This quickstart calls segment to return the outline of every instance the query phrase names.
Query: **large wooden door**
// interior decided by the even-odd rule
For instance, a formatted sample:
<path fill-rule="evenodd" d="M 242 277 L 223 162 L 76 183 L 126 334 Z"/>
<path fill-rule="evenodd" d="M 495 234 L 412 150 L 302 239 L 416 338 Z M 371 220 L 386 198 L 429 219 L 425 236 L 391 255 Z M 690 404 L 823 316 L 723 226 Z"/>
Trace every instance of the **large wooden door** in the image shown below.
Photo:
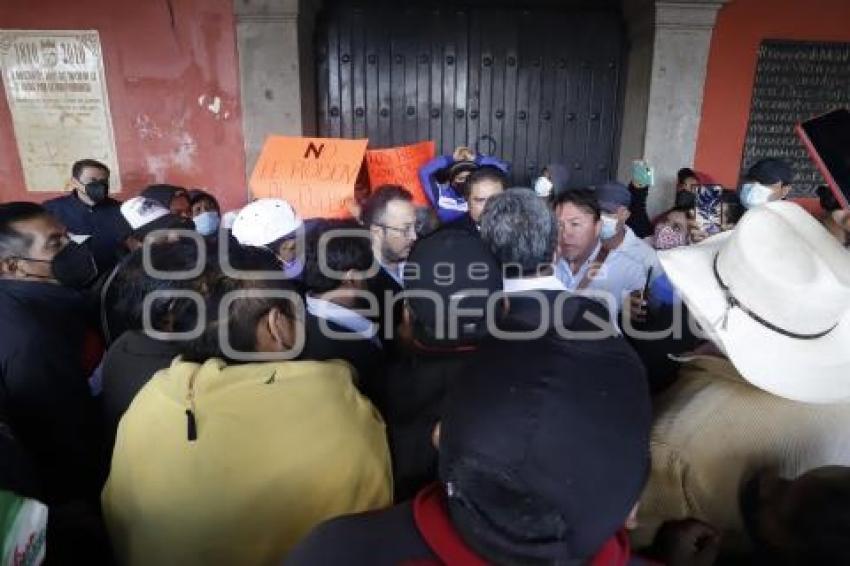
<path fill-rule="evenodd" d="M 623 73 L 623 34 L 620 14 L 613 9 L 489 9 L 445 4 L 440 7 L 400 7 L 405 3 L 352 5 L 349 1 L 329 4 L 317 28 L 318 120 L 321 136 L 370 139 L 370 147 L 389 147 L 433 138 L 442 153 L 450 153 L 455 146 L 470 145 L 487 154 L 497 155 L 512 165 L 512 182 L 526 184 L 548 163 L 562 163 L 571 167 L 571 184 L 578 186 L 607 180 L 614 175 L 619 127 Z"/>

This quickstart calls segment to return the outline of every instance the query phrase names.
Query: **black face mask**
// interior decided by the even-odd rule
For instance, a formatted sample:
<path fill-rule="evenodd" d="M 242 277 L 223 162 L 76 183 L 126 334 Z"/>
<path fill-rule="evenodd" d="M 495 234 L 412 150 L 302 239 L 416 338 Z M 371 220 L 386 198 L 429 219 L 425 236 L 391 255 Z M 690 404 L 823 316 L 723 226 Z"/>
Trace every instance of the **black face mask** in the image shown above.
<path fill-rule="evenodd" d="M 61 250 L 54 257 L 51 261 L 29 258 L 20 258 L 29 261 L 45 263 L 50 263 L 53 276 L 61 285 L 75 289 L 82 289 L 88 287 L 96 278 L 98 273 L 94 257 L 88 248 L 71 241 Z"/>
<path fill-rule="evenodd" d="M 451 183 L 452 188 L 456 191 L 458 195 L 462 196 L 466 195 L 467 189 L 467 181 L 457 181 Z"/>
<path fill-rule="evenodd" d="M 102 202 L 106 199 L 109 187 L 108 182 L 99 180 L 85 184 L 85 194 L 96 204 Z"/>

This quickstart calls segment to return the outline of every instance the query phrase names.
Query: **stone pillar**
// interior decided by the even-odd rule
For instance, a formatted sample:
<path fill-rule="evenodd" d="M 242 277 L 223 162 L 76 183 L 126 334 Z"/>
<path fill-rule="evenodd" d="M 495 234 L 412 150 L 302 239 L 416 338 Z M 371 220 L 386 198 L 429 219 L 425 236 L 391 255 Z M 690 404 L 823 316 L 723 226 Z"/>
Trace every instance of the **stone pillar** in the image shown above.
<path fill-rule="evenodd" d="M 729 0 L 624 0 L 624 12 L 629 30 L 630 48 L 618 172 L 621 179 L 628 180 L 632 160 L 644 157 L 656 168 L 656 184 L 648 199 L 649 216 L 662 212 L 672 204 L 676 173 L 679 168 L 692 165 L 695 153 L 710 42 L 718 10 Z"/>
<path fill-rule="evenodd" d="M 312 38 L 314 21 L 320 2 L 306 0 L 234 0 L 241 93 L 242 116 L 246 158 L 246 178 L 250 176 L 267 134 L 296 135 L 315 134 L 315 87 Z"/>

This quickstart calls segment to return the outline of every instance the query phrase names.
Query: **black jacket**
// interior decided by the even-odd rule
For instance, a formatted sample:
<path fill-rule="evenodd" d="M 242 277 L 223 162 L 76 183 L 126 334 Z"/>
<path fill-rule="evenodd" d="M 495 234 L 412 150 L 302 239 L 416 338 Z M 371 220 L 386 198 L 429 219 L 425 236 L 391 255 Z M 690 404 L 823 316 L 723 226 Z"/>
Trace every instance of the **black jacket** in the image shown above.
<path fill-rule="evenodd" d="M 284 564 L 288 566 L 330 566 L 343 565 L 360 566 L 395 566 L 406 564 L 436 565 L 435 556 L 421 536 L 414 521 L 412 501 L 407 502 L 388 509 L 341 517 L 321 524 L 289 554 Z"/>
<path fill-rule="evenodd" d="M 42 487 L 39 483 L 39 476 L 30 459 L 14 436 L 10 428 L 4 423 L 5 417 L 0 417 L 0 490 L 9 491 L 21 496 L 37 499 L 43 497 Z"/>
<path fill-rule="evenodd" d="M 101 369 L 102 381 L 101 399 L 106 427 L 105 436 L 108 452 L 111 453 L 119 422 L 136 395 L 157 371 L 168 367 L 179 353 L 178 348 L 179 344 L 151 338 L 141 331 L 126 331 L 110 347 L 104 357 Z"/>
<path fill-rule="evenodd" d="M 286 566 L 335 566 L 341 564 L 353 566 L 395 566 L 407 564 L 425 566 L 479 566 L 487 563 L 466 544 L 452 523 L 441 487 L 432 485 L 420 492 L 415 499 L 388 509 L 340 517 L 319 525 L 290 553 L 285 562 Z M 608 542 L 592 564 L 611 566 L 638 566 L 648 564 L 632 554 L 626 536 L 619 534 Z M 620 559 L 616 560 L 606 550 L 611 551 Z"/>
<path fill-rule="evenodd" d="M 368 291 L 374 295 L 377 301 L 378 309 L 378 315 L 375 320 L 379 326 L 379 337 L 385 345 L 390 345 L 394 340 L 386 338 L 390 332 L 394 338 L 398 325 L 401 321 L 403 308 L 402 301 L 398 301 L 392 306 L 391 316 L 387 317 L 386 308 L 390 298 L 403 291 L 402 286 L 383 268 L 379 267 L 378 272 L 366 282 Z"/>
<path fill-rule="evenodd" d="M 400 502 L 411 498 L 421 489 L 437 479 L 437 452 L 432 443 L 432 435 L 435 425 L 441 418 L 444 399 L 454 380 L 461 378 L 467 360 L 473 348 L 439 351 L 420 348 L 405 354 L 388 367 L 386 384 L 377 406 L 385 418 L 393 468 L 394 500 Z"/>
<path fill-rule="evenodd" d="M 46 201 L 43 205 L 50 213 L 61 221 L 70 232 L 79 235 L 88 235 L 92 237 L 85 242 L 94 255 L 100 273 L 107 271 L 118 261 L 119 253 L 131 229 L 121 214 L 119 202 L 110 198 L 91 207 L 82 202 L 75 193 L 71 194 Z"/>
<path fill-rule="evenodd" d="M 106 465 L 101 451 L 100 418 L 97 405 L 90 393 L 87 372 L 83 367 L 83 344 L 89 329 L 89 315 L 82 297 L 77 291 L 49 283 L 0 280 L 0 409 L 8 418 L 8 424 L 23 447 L 31 456 L 45 487 L 45 500 L 48 504 L 98 494 Z"/>
<path fill-rule="evenodd" d="M 497 319 L 497 326 L 501 331 L 518 333 L 538 329 L 547 333 L 559 334 L 568 339 L 574 338 L 574 333 L 584 332 L 613 335 L 617 333 L 612 325 L 607 307 L 600 302 L 587 297 L 576 295 L 569 291 L 541 290 L 540 291 L 511 293 L 505 294 L 509 310 Z M 556 317 L 555 310 L 560 307 L 560 312 Z M 544 307 L 548 312 L 543 312 Z"/>
<path fill-rule="evenodd" d="M 464 214 L 463 216 L 456 220 L 443 226 L 442 229 L 457 229 L 469 232 L 480 236 L 480 231 L 479 227 L 472 219 L 469 214 Z"/>
<path fill-rule="evenodd" d="M 357 371 L 356 382 L 360 391 L 375 403 L 378 388 L 385 378 L 385 357 L 383 348 L 379 341 L 366 338 L 330 320 L 322 320 L 308 311 L 305 322 L 305 344 L 299 359 L 320 361 L 339 359 L 349 362 Z M 332 338 L 323 331 L 323 323 L 335 333 L 344 334 L 345 338 Z"/>
<path fill-rule="evenodd" d="M 637 188 L 630 184 L 628 188 L 631 194 L 632 200 L 631 204 L 629 208 L 630 216 L 626 223 L 633 231 L 637 237 L 642 238 L 652 235 L 652 225 L 648 215 L 646 205 L 648 196 L 649 188 Z"/>

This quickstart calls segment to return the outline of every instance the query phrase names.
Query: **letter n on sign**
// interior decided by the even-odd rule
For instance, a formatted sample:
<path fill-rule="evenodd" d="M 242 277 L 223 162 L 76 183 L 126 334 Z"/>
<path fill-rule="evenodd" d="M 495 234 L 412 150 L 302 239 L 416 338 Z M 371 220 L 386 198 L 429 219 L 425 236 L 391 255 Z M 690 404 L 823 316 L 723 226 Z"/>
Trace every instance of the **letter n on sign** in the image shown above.
<path fill-rule="evenodd" d="M 320 158 L 325 146 L 324 144 L 320 144 L 317 146 L 314 142 L 310 142 L 308 145 L 304 154 L 304 159 L 306 159 L 312 154 L 315 159 Z"/>

